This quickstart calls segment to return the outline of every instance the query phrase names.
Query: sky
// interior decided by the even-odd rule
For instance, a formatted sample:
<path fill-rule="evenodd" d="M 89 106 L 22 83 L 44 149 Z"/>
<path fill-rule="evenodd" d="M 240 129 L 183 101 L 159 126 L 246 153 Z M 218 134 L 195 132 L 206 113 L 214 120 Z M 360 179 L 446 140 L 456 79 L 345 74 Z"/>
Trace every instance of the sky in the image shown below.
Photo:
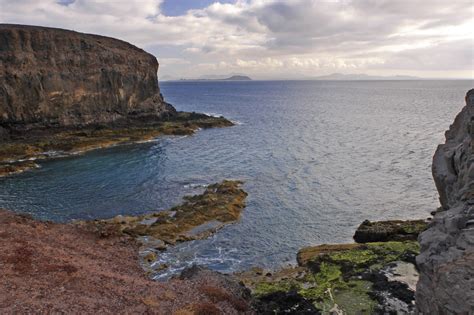
<path fill-rule="evenodd" d="M 303 79 L 333 73 L 383 75 L 410 75 L 429 78 L 474 78 L 474 0 L 220 0 L 0 0 L 0 23 L 10 23 L 58 27 L 123 39 L 155 55 L 160 63 L 159 78 L 197 78 L 203 75 L 245 74 L 257 79 Z"/>

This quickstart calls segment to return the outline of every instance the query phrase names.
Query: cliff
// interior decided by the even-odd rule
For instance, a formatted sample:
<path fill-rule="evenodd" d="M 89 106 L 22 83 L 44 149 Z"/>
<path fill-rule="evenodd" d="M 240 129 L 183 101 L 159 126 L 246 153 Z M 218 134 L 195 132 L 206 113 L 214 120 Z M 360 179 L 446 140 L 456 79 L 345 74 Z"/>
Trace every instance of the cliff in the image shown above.
<path fill-rule="evenodd" d="M 164 101 L 159 89 L 157 76 L 158 62 L 154 56 L 124 41 L 96 35 L 83 34 L 66 30 L 32 26 L 0 24 L 0 176 L 10 175 L 39 167 L 32 160 L 48 158 L 57 154 L 73 154 L 120 144 L 150 140 L 162 135 L 189 135 L 200 129 L 233 126 L 232 122 L 222 117 L 213 117 L 203 114 L 179 112 Z"/>
<path fill-rule="evenodd" d="M 100 124 L 107 124 L 112 122 L 161 118 L 164 115 L 176 112 L 174 108 L 163 100 L 159 90 L 157 77 L 158 63 L 154 56 L 124 41 L 97 35 L 84 34 L 72 31 L 44 27 L 0 24 L 0 129 L 0 135 L 16 130 L 47 127 L 64 127 Z"/>
<path fill-rule="evenodd" d="M 420 277 L 417 287 L 416 298 L 418 310 L 424 314 L 474 314 L 474 295 L 473 291 L 474 267 L 474 167 L 473 163 L 474 111 L 474 90 L 470 90 L 466 96 L 466 104 L 446 133 L 446 142 L 438 147 L 433 158 L 433 175 L 440 197 L 441 207 L 427 230 L 420 235 L 421 254 L 417 258 L 417 264 L 420 270 Z"/>

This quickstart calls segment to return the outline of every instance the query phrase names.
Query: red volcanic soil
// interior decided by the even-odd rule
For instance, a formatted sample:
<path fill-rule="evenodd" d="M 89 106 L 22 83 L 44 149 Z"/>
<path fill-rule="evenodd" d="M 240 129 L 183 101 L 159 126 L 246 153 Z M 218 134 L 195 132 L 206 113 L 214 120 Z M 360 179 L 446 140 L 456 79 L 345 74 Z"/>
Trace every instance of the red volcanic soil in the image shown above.
<path fill-rule="evenodd" d="M 60 224 L 36 221 L 28 216 L 20 215 L 0 209 L 0 314 L 23 313 L 50 313 L 99 314 L 107 313 L 122 314 L 126 313 L 155 314 L 227 314 L 252 313 L 245 299 L 245 291 L 229 277 L 205 270 L 190 271 L 184 279 L 174 279 L 164 283 L 156 282 L 148 279 L 138 262 L 138 248 L 133 240 L 111 236 L 104 238 L 71 224 Z"/>

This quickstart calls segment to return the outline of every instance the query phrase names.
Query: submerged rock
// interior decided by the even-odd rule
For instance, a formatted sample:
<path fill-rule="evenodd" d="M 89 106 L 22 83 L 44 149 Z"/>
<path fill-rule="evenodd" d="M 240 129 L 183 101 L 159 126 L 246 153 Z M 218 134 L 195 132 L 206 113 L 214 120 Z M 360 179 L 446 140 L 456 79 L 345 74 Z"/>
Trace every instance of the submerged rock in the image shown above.
<path fill-rule="evenodd" d="M 470 90 L 466 96 L 466 105 L 458 115 L 446 133 L 446 143 L 438 146 L 433 158 L 433 176 L 440 196 L 441 210 L 436 212 L 427 230 L 420 234 L 421 252 L 416 261 L 420 271 L 420 279 L 417 286 L 416 296 L 417 306 L 420 312 L 424 314 L 474 314 L 474 294 L 473 290 L 474 268 L 474 157 L 474 90 Z"/>
<path fill-rule="evenodd" d="M 366 219 L 357 229 L 353 238 L 357 243 L 378 242 L 394 241 L 417 240 L 418 234 L 425 230 L 428 224 L 425 220 L 405 220 L 407 221 L 400 220 L 382 221 L 372 222 Z"/>
<path fill-rule="evenodd" d="M 24 172 L 31 169 L 39 168 L 39 165 L 37 164 L 33 161 L 24 161 L 22 162 L 10 163 L 0 164 L 0 177 L 3 177 L 8 175 L 17 174 Z"/>

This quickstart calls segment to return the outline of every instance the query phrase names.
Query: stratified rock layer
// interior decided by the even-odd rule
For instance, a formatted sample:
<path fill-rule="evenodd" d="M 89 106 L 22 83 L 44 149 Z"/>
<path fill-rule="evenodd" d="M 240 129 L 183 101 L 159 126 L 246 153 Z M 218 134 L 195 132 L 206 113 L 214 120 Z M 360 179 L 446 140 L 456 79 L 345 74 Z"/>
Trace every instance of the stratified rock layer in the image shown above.
<path fill-rule="evenodd" d="M 420 270 L 420 279 L 417 286 L 416 298 L 419 311 L 425 314 L 474 314 L 474 166 L 473 162 L 474 112 L 474 90 L 470 90 L 466 96 L 466 104 L 446 133 L 446 143 L 441 145 L 437 149 L 433 159 L 433 175 L 440 197 L 442 208 L 435 216 L 428 229 L 420 235 L 421 254 L 417 258 L 417 263 Z"/>
<path fill-rule="evenodd" d="M 172 106 L 164 102 L 159 90 L 157 77 L 158 63 L 154 56 L 124 41 L 101 36 L 85 34 L 59 29 L 31 26 L 0 24 L 0 138 L 6 138 L 10 132 L 40 127 L 63 127 L 110 123 L 116 121 L 157 118 L 176 112 Z"/>

